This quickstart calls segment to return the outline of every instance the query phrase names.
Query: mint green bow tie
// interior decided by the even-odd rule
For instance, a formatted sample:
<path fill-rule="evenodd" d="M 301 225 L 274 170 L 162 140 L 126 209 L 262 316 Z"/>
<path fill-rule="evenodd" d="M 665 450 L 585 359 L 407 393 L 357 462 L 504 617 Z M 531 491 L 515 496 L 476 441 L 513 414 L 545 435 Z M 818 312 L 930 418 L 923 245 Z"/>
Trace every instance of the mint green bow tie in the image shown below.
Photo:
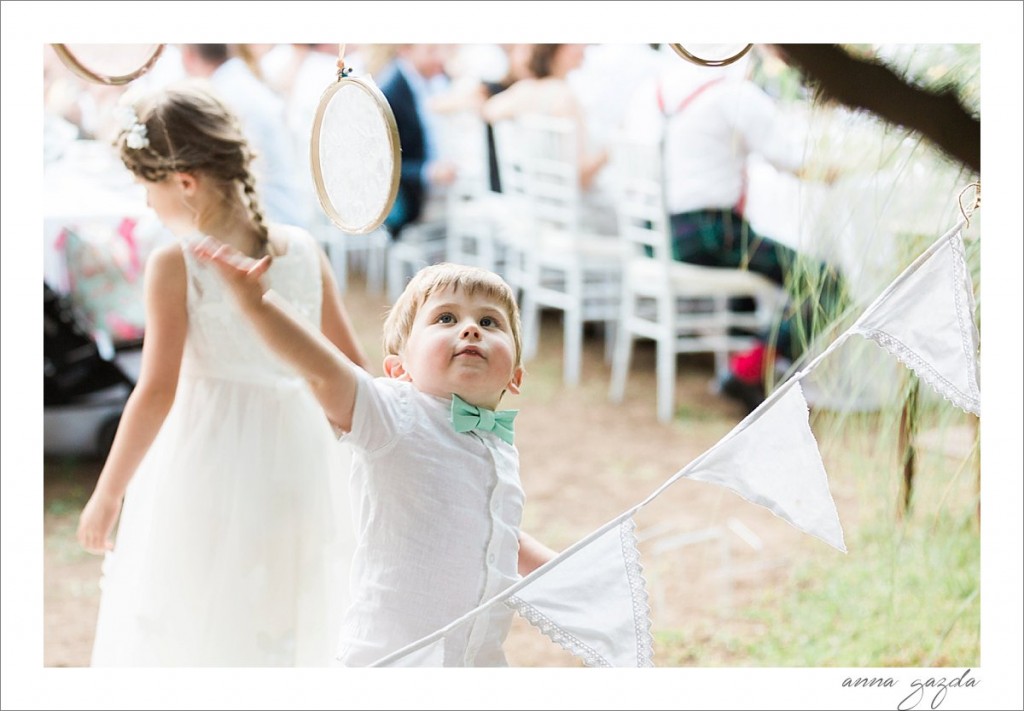
<path fill-rule="evenodd" d="M 473 430 L 490 431 L 512 446 L 514 437 L 513 428 L 513 421 L 519 410 L 506 410 L 496 411 L 469 404 L 453 393 L 451 411 L 451 421 L 456 432 L 467 432 Z"/>

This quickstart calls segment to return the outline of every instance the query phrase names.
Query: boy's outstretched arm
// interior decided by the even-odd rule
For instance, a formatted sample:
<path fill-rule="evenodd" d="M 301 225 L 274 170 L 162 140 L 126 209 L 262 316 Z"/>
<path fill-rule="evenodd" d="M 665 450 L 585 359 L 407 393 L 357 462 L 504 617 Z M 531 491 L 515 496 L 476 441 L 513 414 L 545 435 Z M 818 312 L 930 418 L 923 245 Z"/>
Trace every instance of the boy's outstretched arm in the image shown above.
<path fill-rule="evenodd" d="M 279 295 L 265 287 L 261 278 L 270 266 L 270 257 L 256 261 L 230 247 L 207 239 L 192 248 L 197 257 L 214 265 L 234 294 L 242 310 L 271 349 L 300 373 L 308 382 L 329 420 L 344 431 L 350 431 L 356 391 L 355 365 L 317 329 L 308 323 Z"/>

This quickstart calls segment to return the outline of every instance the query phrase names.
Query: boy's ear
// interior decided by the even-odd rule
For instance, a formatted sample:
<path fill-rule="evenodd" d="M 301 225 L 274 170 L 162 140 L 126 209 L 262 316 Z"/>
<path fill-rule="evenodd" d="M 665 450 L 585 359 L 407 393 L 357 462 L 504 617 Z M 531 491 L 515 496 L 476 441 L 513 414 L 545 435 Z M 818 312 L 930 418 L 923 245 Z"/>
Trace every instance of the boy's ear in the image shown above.
<path fill-rule="evenodd" d="M 513 373 L 513 375 L 506 389 L 512 394 L 516 395 L 520 393 L 522 380 L 524 374 L 524 370 L 522 366 L 517 366 Z"/>
<path fill-rule="evenodd" d="M 404 380 L 408 381 L 412 380 L 409 374 L 405 369 L 402 360 L 398 355 L 391 354 L 385 357 L 383 364 L 385 375 L 389 378 Z"/>

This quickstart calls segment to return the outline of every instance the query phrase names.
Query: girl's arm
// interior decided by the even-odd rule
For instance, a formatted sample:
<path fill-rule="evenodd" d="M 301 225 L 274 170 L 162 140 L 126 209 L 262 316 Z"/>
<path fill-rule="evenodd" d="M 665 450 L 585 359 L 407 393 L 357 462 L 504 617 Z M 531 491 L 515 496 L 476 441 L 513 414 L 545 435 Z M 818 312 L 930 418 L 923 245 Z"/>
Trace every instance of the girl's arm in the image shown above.
<path fill-rule="evenodd" d="M 535 84 L 535 80 L 529 79 L 524 79 L 517 82 L 504 91 L 489 98 L 484 102 L 481 108 L 481 115 L 486 122 L 491 124 L 501 121 L 515 118 L 519 115 L 529 110 L 529 106 L 525 104 L 523 95 L 524 91 Z"/>
<path fill-rule="evenodd" d="M 282 298 L 272 290 L 266 290 L 260 278 L 270 266 L 270 257 L 255 261 L 232 248 L 209 239 L 192 248 L 198 257 L 214 265 L 236 297 L 241 309 L 270 348 L 300 373 L 309 383 L 330 422 L 346 432 L 350 430 L 357 384 L 356 367 L 317 327 L 312 327 Z"/>
<path fill-rule="evenodd" d="M 580 164 L 580 182 L 581 188 L 585 191 L 591 187 L 597 175 L 607 163 L 609 158 L 608 152 L 604 149 L 601 149 L 594 153 L 581 156 Z"/>
<path fill-rule="evenodd" d="M 319 250 L 320 254 L 321 270 L 323 289 L 322 302 L 321 329 L 324 335 L 351 361 L 365 370 L 369 370 L 369 361 L 357 338 L 339 292 L 331 265 L 323 251 Z"/>
<path fill-rule="evenodd" d="M 579 102 L 569 93 L 567 97 L 569 104 L 569 112 L 576 125 L 580 183 L 581 188 L 585 191 L 590 189 L 597 175 L 607 163 L 609 158 L 607 150 L 602 148 L 592 151 L 590 147 L 590 141 L 588 133 L 588 125 Z"/>
<path fill-rule="evenodd" d="M 145 280 L 146 326 L 139 379 L 125 406 L 112 446 L 93 493 L 81 514 L 77 535 L 80 544 L 89 552 L 100 553 L 113 548 L 111 533 L 120 511 L 121 503 L 127 486 L 162 425 L 174 401 L 187 327 L 186 278 L 184 258 L 177 244 L 156 251 L 147 262 Z"/>

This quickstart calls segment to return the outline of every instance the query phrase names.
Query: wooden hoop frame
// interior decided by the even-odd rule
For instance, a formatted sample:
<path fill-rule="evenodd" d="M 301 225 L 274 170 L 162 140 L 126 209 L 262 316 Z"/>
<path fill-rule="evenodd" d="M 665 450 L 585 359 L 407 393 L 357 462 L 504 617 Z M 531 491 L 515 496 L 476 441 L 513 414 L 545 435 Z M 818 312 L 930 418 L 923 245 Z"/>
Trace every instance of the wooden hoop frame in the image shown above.
<path fill-rule="evenodd" d="M 718 67 L 727 66 L 737 61 L 749 52 L 752 48 L 753 44 L 749 42 L 744 48 L 734 55 L 720 60 L 710 60 L 704 59 L 693 54 L 687 50 L 680 44 L 669 44 L 670 47 L 681 57 L 695 64 L 707 67 Z"/>
<path fill-rule="evenodd" d="M 158 44 L 152 55 L 137 69 L 127 74 L 121 75 L 107 75 L 96 72 L 84 65 L 78 57 L 72 52 L 67 44 L 52 44 L 53 49 L 64 64 L 74 73 L 81 78 L 100 84 L 120 86 L 130 82 L 146 73 L 155 63 L 161 55 L 165 46 L 164 44 Z"/>
<path fill-rule="evenodd" d="M 335 225 L 346 232 L 354 234 L 365 234 L 371 232 L 380 226 L 390 211 L 397 195 L 401 169 L 400 143 L 397 126 L 391 107 L 381 91 L 371 82 L 359 77 L 352 77 L 340 70 L 338 80 L 329 86 L 322 96 L 314 118 L 310 142 L 310 162 L 313 179 L 318 199 L 323 210 Z M 391 177 L 388 197 L 380 213 L 364 224 L 350 224 L 337 212 L 327 192 L 320 160 L 320 146 L 322 125 L 327 108 L 338 91 L 346 86 L 355 87 L 364 92 L 377 106 L 386 128 L 386 136 L 392 157 L 393 173 Z"/>

